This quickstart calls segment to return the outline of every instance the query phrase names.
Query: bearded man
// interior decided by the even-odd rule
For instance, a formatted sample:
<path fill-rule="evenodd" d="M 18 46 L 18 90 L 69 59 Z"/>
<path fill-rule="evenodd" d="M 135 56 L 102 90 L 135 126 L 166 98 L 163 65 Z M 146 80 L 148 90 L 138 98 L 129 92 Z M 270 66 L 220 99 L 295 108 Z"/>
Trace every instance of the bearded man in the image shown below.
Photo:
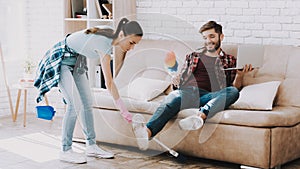
<path fill-rule="evenodd" d="M 149 121 L 146 124 L 142 115 L 136 114 L 133 118 L 133 127 L 137 142 L 141 150 L 146 150 L 148 147 L 148 142 L 149 138 L 153 137 L 161 131 L 168 121 L 176 116 L 180 110 L 191 108 L 200 108 L 197 114 L 185 118 L 179 121 L 179 127 L 183 130 L 196 130 L 202 127 L 206 119 L 213 117 L 217 113 L 227 108 L 238 99 L 244 73 L 252 70 L 252 65 L 245 65 L 242 70 L 230 70 L 226 71 L 223 69 L 236 67 L 236 60 L 234 56 L 226 54 L 221 48 L 221 43 L 224 37 L 222 30 L 222 26 L 214 21 L 209 21 L 200 28 L 199 32 L 201 33 L 204 40 L 204 47 L 186 56 L 185 62 L 181 70 L 176 75 L 172 77 L 172 82 L 175 89 L 170 93 L 160 105 Z M 174 52 L 170 52 L 169 55 L 174 55 Z"/>

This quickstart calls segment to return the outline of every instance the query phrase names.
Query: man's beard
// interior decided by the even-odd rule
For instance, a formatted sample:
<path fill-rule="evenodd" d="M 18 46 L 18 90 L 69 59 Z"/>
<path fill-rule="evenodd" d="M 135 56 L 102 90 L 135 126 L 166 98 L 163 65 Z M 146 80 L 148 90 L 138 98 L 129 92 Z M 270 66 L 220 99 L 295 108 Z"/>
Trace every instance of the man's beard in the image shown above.
<path fill-rule="evenodd" d="M 213 49 L 207 49 L 207 51 L 211 53 L 215 52 L 219 49 L 221 44 L 220 37 L 219 38 L 219 39 L 217 43 L 212 42 L 211 44 L 215 46 L 214 47 Z M 206 46 L 208 45 L 207 43 Z"/>

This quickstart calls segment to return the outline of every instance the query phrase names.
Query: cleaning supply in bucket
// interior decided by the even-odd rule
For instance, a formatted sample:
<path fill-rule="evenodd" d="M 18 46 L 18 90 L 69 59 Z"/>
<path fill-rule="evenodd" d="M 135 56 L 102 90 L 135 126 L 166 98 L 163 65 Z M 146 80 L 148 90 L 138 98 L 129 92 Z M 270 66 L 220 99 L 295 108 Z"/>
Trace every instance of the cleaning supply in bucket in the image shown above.
<path fill-rule="evenodd" d="M 55 112 L 56 112 L 52 106 L 46 105 L 48 106 L 36 106 L 37 118 L 39 118 L 47 120 L 52 120 L 53 116 L 54 118 Z"/>

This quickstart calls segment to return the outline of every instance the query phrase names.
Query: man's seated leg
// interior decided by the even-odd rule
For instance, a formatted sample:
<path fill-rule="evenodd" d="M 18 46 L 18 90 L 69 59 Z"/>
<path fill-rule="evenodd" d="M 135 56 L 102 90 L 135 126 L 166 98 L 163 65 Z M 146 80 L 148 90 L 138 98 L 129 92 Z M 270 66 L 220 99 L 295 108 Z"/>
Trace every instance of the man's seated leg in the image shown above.
<path fill-rule="evenodd" d="M 190 116 L 179 121 L 179 125 L 181 129 L 186 130 L 196 130 L 202 127 L 204 123 L 206 118 L 210 118 L 214 116 L 217 113 L 227 108 L 237 100 L 239 96 L 239 90 L 234 87 L 227 87 L 217 92 L 213 92 L 206 94 L 205 98 L 211 98 L 211 100 L 207 101 L 209 102 L 205 101 L 203 102 L 207 102 L 203 107 L 201 107 L 198 114 Z"/>

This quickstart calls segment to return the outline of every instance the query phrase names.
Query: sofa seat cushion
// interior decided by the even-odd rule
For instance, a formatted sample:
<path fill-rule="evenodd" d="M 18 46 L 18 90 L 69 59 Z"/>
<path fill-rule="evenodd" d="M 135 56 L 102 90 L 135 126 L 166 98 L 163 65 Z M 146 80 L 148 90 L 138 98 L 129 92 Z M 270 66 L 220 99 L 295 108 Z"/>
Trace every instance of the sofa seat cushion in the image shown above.
<path fill-rule="evenodd" d="M 208 120 L 206 122 L 213 123 L 231 124 L 244 126 L 263 127 L 282 127 L 287 126 L 285 127 L 293 126 L 300 123 L 300 108 L 298 107 L 297 107 L 275 106 L 272 111 L 264 111 L 242 110 L 233 110 L 231 109 L 223 111 L 218 113 L 212 118 Z M 185 109 L 180 112 L 178 117 L 183 118 L 193 114 L 197 113 L 198 109 Z"/>
<path fill-rule="evenodd" d="M 136 112 L 149 114 L 153 114 L 160 103 L 166 95 L 161 95 L 150 101 L 148 101 L 138 100 L 126 97 L 122 97 L 122 99 L 126 105 L 129 112 Z M 112 96 L 110 94 L 107 89 L 97 88 L 93 88 L 94 102 L 93 108 L 99 108 L 108 109 L 119 110 L 115 107 Z"/>
<path fill-rule="evenodd" d="M 238 125 L 245 126 L 262 127 L 266 127 L 293 126 L 300 123 L 300 107 L 284 106 L 275 106 L 272 111 L 265 111 L 243 110 L 235 110 L 231 109 L 223 111 L 218 113 L 212 118 L 206 121 L 212 123 L 217 123 Z M 146 114 L 150 115 L 154 113 L 159 105 L 166 95 L 162 95 L 151 101 L 142 101 L 129 98 L 122 97 L 123 100 L 127 107 L 130 112 L 134 112 Z M 94 108 L 103 109 L 108 109 L 117 110 L 113 102 L 113 99 L 108 90 L 104 89 L 94 88 L 94 97 L 95 99 L 94 104 Z M 187 109 L 181 110 L 176 118 L 184 118 L 190 115 L 196 114 L 199 110 L 196 108 Z"/>

